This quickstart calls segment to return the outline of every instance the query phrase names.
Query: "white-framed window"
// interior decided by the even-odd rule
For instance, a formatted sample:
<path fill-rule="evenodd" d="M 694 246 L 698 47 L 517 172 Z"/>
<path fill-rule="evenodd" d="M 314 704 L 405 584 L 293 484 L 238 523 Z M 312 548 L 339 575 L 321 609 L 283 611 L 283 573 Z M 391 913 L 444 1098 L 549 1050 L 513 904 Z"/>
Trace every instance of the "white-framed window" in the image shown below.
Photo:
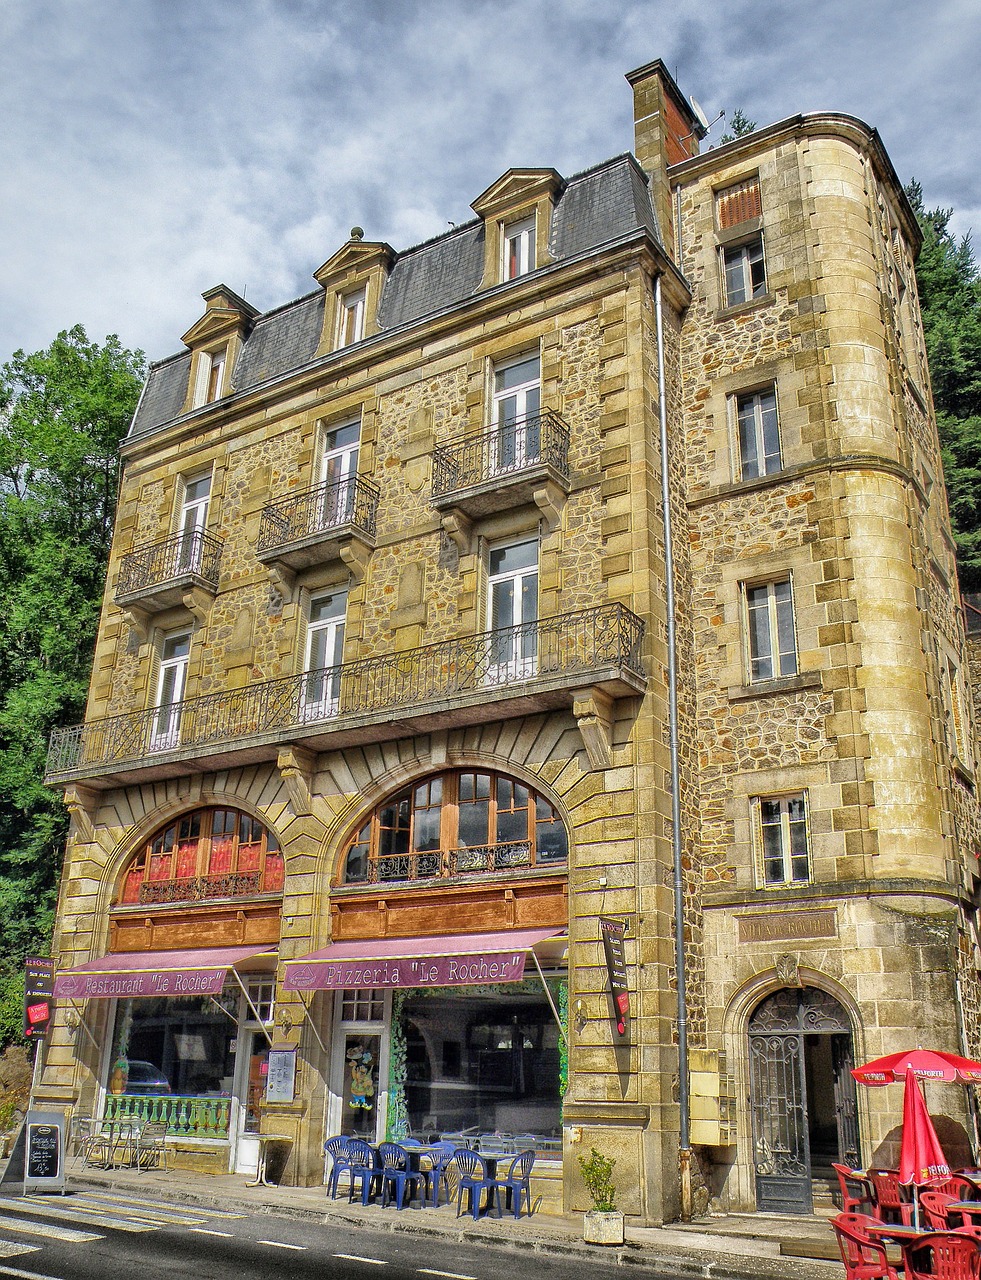
<path fill-rule="evenodd" d="M 721 248 L 724 291 L 724 305 L 732 306 L 766 295 L 767 285 L 762 234 L 757 234 L 739 244 Z"/>
<path fill-rule="evenodd" d="M 488 559 L 488 628 L 492 633 L 489 644 L 487 683 L 500 684 L 512 680 L 530 678 L 537 670 L 538 573 L 539 545 L 537 538 L 490 547 Z"/>
<path fill-rule="evenodd" d="M 756 478 L 779 471 L 782 465 L 780 437 L 775 387 L 764 390 L 736 396 L 734 402 L 738 448 L 740 479 Z"/>
<path fill-rule="evenodd" d="M 791 578 L 743 587 L 746 613 L 746 628 L 750 681 L 755 683 L 798 674 L 798 666 Z"/>
<path fill-rule="evenodd" d="M 364 337 L 365 319 L 366 289 L 362 288 L 340 297 L 337 336 L 337 347 L 340 348 L 358 342 Z"/>
<path fill-rule="evenodd" d="M 801 792 L 778 797 L 756 797 L 753 802 L 759 876 L 764 887 L 808 882 L 811 878 L 806 794 Z"/>
<path fill-rule="evenodd" d="M 536 265 L 536 217 L 532 216 L 503 226 L 502 235 L 502 276 L 505 281 L 510 280 L 534 270 Z"/>
<path fill-rule="evenodd" d="M 191 632 L 188 628 L 162 635 L 154 708 L 151 725 L 150 750 L 166 750 L 179 745 L 181 712 L 189 660 Z"/>
<path fill-rule="evenodd" d="M 201 566 L 203 553 L 203 536 L 207 525 L 212 477 L 209 473 L 192 478 L 184 479 L 181 484 L 178 518 L 179 543 L 177 553 L 178 569 L 182 572 L 199 570 Z"/>
<path fill-rule="evenodd" d="M 494 430 L 489 436 L 491 455 L 488 460 L 490 473 L 501 473 L 519 469 L 539 459 L 541 450 L 541 378 L 539 353 L 535 351 L 496 366 L 493 371 L 492 422 Z"/>
<path fill-rule="evenodd" d="M 198 358 L 194 400 L 195 408 L 222 398 L 225 393 L 225 373 L 227 358 L 227 349 L 223 347 L 217 350 L 201 352 Z"/>
<path fill-rule="evenodd" d="M 340 696 L 340 665 L 342 661 L 347 600 L 347 590 L 342 588 L 316 594 L 310 598 L 306 640 L 305 671 L 301 700 L 301 717 L 303 721 L 314 721 L 329 718 L 337 713 Z"/>
<path fill-rule="evenodd" d="M 321 490 L 318 513 L 320 528 L 328 528 L 349 520 L 353 514 L 359 453 L 361 425 L 360 418 L 351 421 L 331 426 L 323 431 L 319 473 Z"/>

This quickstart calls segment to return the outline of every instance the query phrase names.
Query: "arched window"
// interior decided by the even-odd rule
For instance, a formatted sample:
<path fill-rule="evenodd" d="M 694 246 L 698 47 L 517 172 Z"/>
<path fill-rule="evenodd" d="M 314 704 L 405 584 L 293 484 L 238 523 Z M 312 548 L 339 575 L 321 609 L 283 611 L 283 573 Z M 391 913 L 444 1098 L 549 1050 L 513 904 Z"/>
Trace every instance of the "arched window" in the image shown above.
<path fill-rule="evenodd" d="M 562 819 L 547 799 L 516 779 L 491 771 L 461 770 L 430 776 L 380 803 L 351 838 L 343 860 L 343 881 L 350 884 L 407 881 L 551 866 L 568 861 L 568 838 Z"/>
<path fill-rule="evenodd" d="M 255 895 L 282 891 L 284 879 L 284 860 L 275 835 L 252 816 L 233 808 L 199 808 L 178 818 L 156 832 L 130 862 L 123 876 L 117 905 L 148 904 Z"/>

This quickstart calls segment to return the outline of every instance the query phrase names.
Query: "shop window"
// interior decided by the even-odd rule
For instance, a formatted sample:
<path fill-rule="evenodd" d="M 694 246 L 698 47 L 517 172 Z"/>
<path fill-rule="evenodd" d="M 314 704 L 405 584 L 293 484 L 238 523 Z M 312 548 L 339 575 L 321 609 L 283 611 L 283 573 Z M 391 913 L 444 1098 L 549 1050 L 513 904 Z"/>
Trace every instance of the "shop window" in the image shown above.
<path fill-rule="evenodd" d="M 744 587 L 750 680 L 754 683 L 798 674 L 798 667 L 791 580 L 787 579 Z"/>
<path fill-rule="evenodd" d="M 344 880 L 348 883 L 406 882 L 444 877 L 524 869 L 565 863 L 568 856 L 567 832 L 560 816 L 548 800 L 518 780 L 489 771 L 463 770 L 430 777 L 382 802 L 352 836 L 344 858 Z"/>
<path fill-rule="evenodd" d="M 739 474 L 741 479 L 752 479 L 779 471 L 782 465 L 776 394 L 774 387 L 766 390 L 735 397 L 734 402 L 739 454 Z"/>
<path fill-rule="evenodd" d="M 118 905 L 149 904 L 244 896 L 282 891 L 284 880 L 284 860 L 275 835 L 249 814 L 230 808 L 208 808 L 183 815 L 155 833 L 131 861 L 123 875 Z"/>
<path fill-rule="evenodd" d="M 799 794 L 773 798 L 758 797 L 754 802 L 756 837 L 760 875 L 763 886 L 776 886 L 808 882 L 811 877 L 805 794 Z"/>

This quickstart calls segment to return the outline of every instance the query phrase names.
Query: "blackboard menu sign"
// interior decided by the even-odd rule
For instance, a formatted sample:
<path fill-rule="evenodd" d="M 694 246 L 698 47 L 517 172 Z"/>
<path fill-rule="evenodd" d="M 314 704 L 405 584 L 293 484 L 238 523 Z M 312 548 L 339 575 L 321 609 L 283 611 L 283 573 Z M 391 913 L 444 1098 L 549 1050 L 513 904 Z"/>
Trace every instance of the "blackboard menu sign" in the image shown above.
<path fill-rule="evenodd" d="M 296 1047 L 270 1048 L 268 1056 L 268 1071 L 266 1083 L 266 1101 L 286 1103 L 294 1101 L 296 1058 Z"/>
<path fill-rule="evenodd" d="M 50 1113 L 30 1110 L 27 1114 L 25 1125 L 26 1140 L 25 1144 L 24 1185 L 25 1194 L 33 1190 L 54 1190 L 65 1194 L 65 1176 L 63 1160 L 64 1146 L 64 1116 L 60 1113 Z"/>

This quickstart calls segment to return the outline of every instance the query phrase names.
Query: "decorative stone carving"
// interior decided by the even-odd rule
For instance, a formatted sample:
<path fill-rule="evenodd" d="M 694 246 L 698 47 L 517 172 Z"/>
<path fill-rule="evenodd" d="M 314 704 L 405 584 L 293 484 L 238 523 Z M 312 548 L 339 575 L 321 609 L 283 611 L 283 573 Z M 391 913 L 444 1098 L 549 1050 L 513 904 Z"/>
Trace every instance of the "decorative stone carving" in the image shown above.
<path fill-rule="evenodd" d="M 575 695 L 573 709 L 592 770 L 612 768 L 613 699 L 597 687 Z"/>

